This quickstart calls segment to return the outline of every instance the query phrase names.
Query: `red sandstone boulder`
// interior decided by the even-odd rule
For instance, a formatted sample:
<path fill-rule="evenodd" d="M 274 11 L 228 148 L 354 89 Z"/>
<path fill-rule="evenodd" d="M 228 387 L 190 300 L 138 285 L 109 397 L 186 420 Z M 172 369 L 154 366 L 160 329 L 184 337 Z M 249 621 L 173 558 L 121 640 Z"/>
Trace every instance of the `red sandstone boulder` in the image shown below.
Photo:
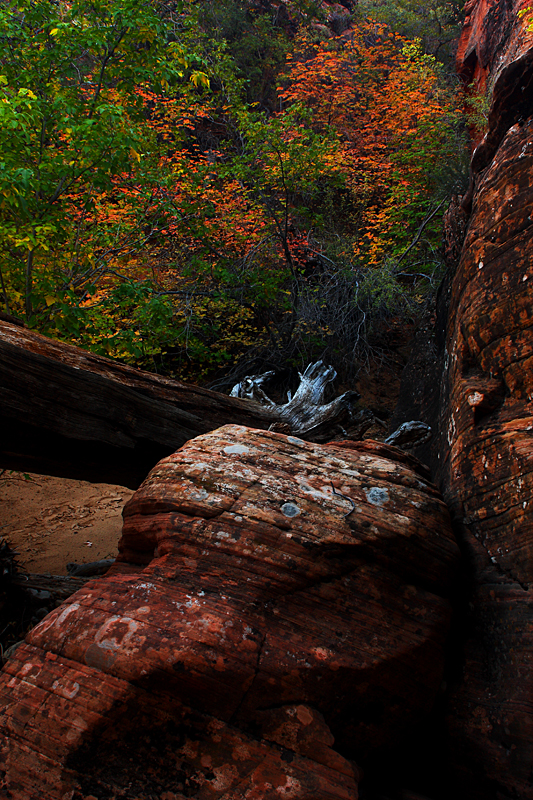
<path fill-rule="evenodd" d="M 447 595 L 458 556 L 444 503 L 413 459 L 381 443 L 311 444 L 294 437 L 228 425 L 192 441 L 156 466 L 125 508 L 120 561 L 105 578 L 88 584 L 38 625 L 7 664 L 0 685 L 4 796 L 29 800 L 51 798 L 197 798 L 201 800 L 356 800 L 358 772 L 352 761 L 378 745 L 392 742 L 404 728 L 430 709 L 442 678 L 444 645 L 450 614 Z"/>

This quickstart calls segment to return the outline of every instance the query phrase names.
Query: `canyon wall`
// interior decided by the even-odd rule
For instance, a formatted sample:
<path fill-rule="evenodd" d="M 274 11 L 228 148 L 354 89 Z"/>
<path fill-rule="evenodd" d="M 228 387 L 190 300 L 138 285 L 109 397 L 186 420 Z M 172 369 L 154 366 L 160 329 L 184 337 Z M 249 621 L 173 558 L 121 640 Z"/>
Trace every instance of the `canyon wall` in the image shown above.
<path fill-rule="evenodd" d="M 459 612 L 463 644 L 459 649 L 462 667 L 452 682 L 448 721 L 453 762 L 459 787 L 465 797 L 489 800 L 533 798 L 533 591 L 533 221 L 533 36 L 520 12 L 527 4 L 510 0 L 476 0 L 466 5 L 466 18 L 458 50 L 458 72 L 471 91 L 486 91 L 491 99 L 487 132 L 474 132 L 470 191 L 453 203 L 446 220 L 446 247 L 450 260 L 450 275 L 441 290 L 436 317 L 419 335 L 419 345 L 405 376 L 403 405 L 395 422 L 416 415 L 439 428 L 432 446 L 419 455 L 431 463 L 450 510 L 469 570 L 464 610 Z"/>

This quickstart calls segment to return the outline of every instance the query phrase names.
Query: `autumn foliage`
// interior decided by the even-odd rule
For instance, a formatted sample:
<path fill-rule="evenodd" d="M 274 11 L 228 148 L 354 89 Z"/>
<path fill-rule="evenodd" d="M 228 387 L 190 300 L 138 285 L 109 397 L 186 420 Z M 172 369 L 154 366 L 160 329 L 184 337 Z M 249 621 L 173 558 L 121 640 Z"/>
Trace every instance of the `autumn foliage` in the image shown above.
<path fill-rule="evenodd" d="M 386 255 L 399 255 L 413 231 L 410 223 L 423 219 L 437 186 L 436 156 L 444 158 L 447 147 L 454 146 L 453 128 L 459 117 L 457 101 L 440 79 L 439 68 L 434 58 L 423 54 L 418 42 L 410 43 L 378 23 L 366 22 L 353 27 L 348 34 L 336 41 L 310 46 L 304 34 L 289 62 L 290 70 L 280 96 L 286 103 L 301 102 L 313 110 L 314 125 L 324 129 L 332 127 L 338 132 L 341 145 L 340 151 L 357 221 L 352 255 L 372 265 L 378 265 Z"/>
<path fill-rule="evenodd" d="M 439 64 L 420 47 L 370 19 L 353 19 L 341 36 L 318 36 L 315 18 L 300 5 L 291 19 L 234 3 L 217 3 L 219 12 L 241 14 L 247 37 L 261 37 L 270 83 L 257 85 L 243 73 L 245 36 L 219 40 L 205 27 L 202 4 L 148 4 L 140 27 L 133 4 L 103 1 L 96 4 L 63 5 L 59 22 L 43 13 L 34 23 L 55 79 L 44 87 L 28 64 L 18 80 L 16 59 L 30 58 L 31 44 L 0 60 L 0 89 L 4 94 L 3 135 L 7 143 L 10 127 L 26 142 L 9 165 L 18 185 L 3 183 L 1 285 L 6 309 L 50 334 L 140 365 L 197 381 L 216 376 L 244 359 L 296 363 L 318 353 L 348 363 L 363 357 L 378 323 L 389 315 L 410 314 L 439 276 L 439 210 L 455 179 L 449 165 L 458 161 L 458 105 Z M 71 111 L 72 125 L 48 118 L 41 97 Z M 77 60 L 78 75 L 59 70 L 66 49 Z M 44 188 L 42 171 L 46 161 L 49 183 Z M 250 99 L 251 85 L 261 99 Z"/>

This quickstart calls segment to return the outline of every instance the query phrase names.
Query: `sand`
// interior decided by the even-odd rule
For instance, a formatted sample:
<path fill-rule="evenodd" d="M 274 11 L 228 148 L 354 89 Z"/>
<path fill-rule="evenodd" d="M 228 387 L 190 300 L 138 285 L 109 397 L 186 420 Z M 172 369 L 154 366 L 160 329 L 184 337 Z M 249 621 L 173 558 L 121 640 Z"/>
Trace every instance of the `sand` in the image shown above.
<path fill-rule="evenodd" d="M 0 535 L 19 553 L 16 562 L 21 570 L 33 573 L 67 574 L 66 564 L 70 562 L 83 563 L 115 557 L 122 527 L 121 509 L 134 492 L 124 487 L 105 484 L 94 484 L 86 482 L 32 474 L 26 479 L 22 474 L 5 471 L 0 476 Z"/>

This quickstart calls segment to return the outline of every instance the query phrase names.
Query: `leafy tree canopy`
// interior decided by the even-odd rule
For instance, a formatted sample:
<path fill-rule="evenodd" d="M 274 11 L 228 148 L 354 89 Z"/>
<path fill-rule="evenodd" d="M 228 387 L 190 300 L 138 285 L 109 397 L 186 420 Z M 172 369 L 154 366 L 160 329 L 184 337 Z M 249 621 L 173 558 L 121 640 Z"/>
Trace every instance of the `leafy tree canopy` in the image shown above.
<path fill-rule="evenodd" d="M 342 26 L 335 25 L 327 3 L 224 0 L 171 3 L 135 0 L 21 1 L 0 7 L 2 54 L 0 58 L 0 280 L 6 311 L 20 314 L 43 332 L 145 367 L 200 381 L 254 358 L 282 364 L 325 354 L 348 374 L 364 361 L 387 320 L 411 318 L 437 281 L 441 269 L 439 211 L 462 180 L 461 100 L 450 86 L 444 68 L 405 24 L 401 35 L 369 14 L 380 15 L 375 4 L 363 14 L 347 5 Z M 443 6 L 430 19 L 444 21 Z"/>
<path fill-rule="evenodd" d="M 148 143 L 145 103 L 138 88 L 147 83 L 161 96 L 179 82 L 194 58 L 175 41 L 170 40 L 168 26 L 156 4 L 131 0 L 99 0 L 91 2 L 53 3 L 43 0 L 23 0 L 12 6 L 4 4 L 0 10 L 0 25 L 3 56 L 0 63 L 0 192 L 2 203 L 1 241 L 9 260 L 4 270 L 25 261 L 24 283 L 15 280 L 15 299 L 24 294 L 26 316 L 32 318 L 36 260 L 49 263 L 54 256 L 44 256 L 60 246 L 69 248 L 74 261 L 66 277 L 76 282 L 80 247 L 79 226 L 73 228 L 71 215 L 65 215 L 65 197 L 88 213 L 99 195 L 114 186 L 113 179 L 120 176 L 131 184 L 135 181 L 142 152 Z M 46 282 L 48 269 L 43 268 L 38 280 Z M 200 72 L 192 75 L 196 80 L 204 74 Z M 56 276 L 51 276 L 50 293 Z"/>

